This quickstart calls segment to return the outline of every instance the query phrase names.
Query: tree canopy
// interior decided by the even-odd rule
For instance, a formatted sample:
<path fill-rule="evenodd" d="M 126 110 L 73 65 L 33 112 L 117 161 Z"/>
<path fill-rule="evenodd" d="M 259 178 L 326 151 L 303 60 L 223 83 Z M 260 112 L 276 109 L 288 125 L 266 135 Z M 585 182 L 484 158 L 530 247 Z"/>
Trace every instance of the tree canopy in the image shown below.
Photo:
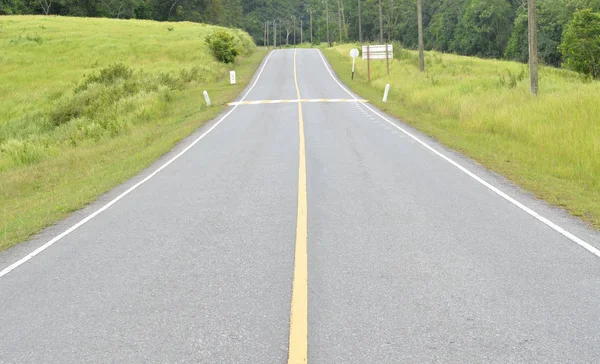
<path fill-rule="evenodd" d="M 359 39 L 359 1 L 361 9 L 362 38 L 367 41 L 379 40 L 379 0 L 0 0 L 0 14 L 51 14 L 77 16 L 152 19 L 162 21 L 192 21 L 242 28 L 249 32 L 259 45 L 264 44 L 267 25 L 269 42 L 273 45 L 273 23 L 277 30 L 277 44 L 300 43 L 300 26 L 304 32 L 304 41 L 309 39 L 311 13 L 312 15 L 313 41 L 355 41 Z M 527 33 L 527 0 L 424 0 L 423 11 L 425 48 L 448 52 L 486 57 L 506 58 L 526 62 L 528 56 Z M 564 54 L 559 49 L 568 25 L 578 10 L 589 9 L 592 14 L 600 11 L 600 0 L 537 0 L 540 61 L 557 67 L 565 62 Z M 406 48 L 415 48 L 417 44 L 417 25 L 416 0 L 381 0 L 383 32 L 385 40 L 400 42 Z"/>

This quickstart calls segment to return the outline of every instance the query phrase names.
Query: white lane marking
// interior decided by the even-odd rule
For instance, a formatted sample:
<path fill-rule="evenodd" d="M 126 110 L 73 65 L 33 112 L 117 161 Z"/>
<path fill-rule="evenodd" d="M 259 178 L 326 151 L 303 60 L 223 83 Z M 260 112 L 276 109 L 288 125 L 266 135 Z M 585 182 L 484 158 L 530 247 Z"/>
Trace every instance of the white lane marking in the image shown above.
<path fill-rule="evenodd" d="M 134 185 L 102 207 L 62 233 L 11 265 L 0 271 L 0 279 L 21 265 L 25 263 L 80 227 L 110 207 L 149 180 L 184 154 L 213 130 L 235 110 L 240 104 L 236 105 L 226 114 L 210 128 L 179 153 L 142 180 Z M 243 101 L 256 85 L 266 66 L 273 53 L 272 51 L 266 59 L 262 67 L 253 84 L 239 102 Z"/>
<path fill-rule="evenodd" d="M 458 169 L 470 177 L 520 209 L 549 227 L 598 257 L 600 257 L 600 250 L 592 245 L 543 216 L 510 196 L 475 174 L 457 162 L 438 151 L 419 138 L 385 117 L 365 103 L 361 104 L 376 115 L 397 129 Z M 320 50 L 317 50 L 324 64 L 332 79 L 347 93 L 355 99 L 359 99 L 341 84 L 333 74 Z"/>

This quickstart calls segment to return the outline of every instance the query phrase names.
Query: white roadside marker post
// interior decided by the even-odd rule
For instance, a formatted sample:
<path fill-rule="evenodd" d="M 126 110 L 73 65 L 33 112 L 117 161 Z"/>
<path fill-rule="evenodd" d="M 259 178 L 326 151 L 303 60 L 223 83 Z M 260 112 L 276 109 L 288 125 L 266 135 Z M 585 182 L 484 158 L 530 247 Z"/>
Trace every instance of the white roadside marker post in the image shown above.
<path fill-rule="evenodd" d="M 203 92 L 205 100 L 205 101 L 207 105 L 207 106 L 211 106 L 211 102 L 207 91 L 205 91 Z"/>
<path fill-rule="evenodd" d="M 355 67 L 355 63 L 356 57 L 360 56 L 359 55 L 359 53 L 358 49 L 353 49 L 350 51 L 350 55 L 352 58 L 352 80 L 354 80 Z"/>
<path fill-rule="evenodd" d="M 236 83 L 236 72 L 234 71 L 230 71 L 230 84 L 235 85 Z"/>
<path fill-rule="evenodd" d="M 384 93 L 383 100 L 384 103 L 387 102 L 388 96 L 389 94 L 390 84 L 386 84 L 386 85 Z"/>

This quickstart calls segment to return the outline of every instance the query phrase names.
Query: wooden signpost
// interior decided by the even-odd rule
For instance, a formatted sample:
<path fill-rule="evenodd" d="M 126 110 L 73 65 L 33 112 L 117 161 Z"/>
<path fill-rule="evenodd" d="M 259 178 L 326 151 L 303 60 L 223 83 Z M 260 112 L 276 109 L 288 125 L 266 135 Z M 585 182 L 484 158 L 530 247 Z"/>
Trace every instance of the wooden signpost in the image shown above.
<path fill-rule="evenodd" d="M 386 59 L 387 73 L 389 76 L 389 60 L 393 58 L 393 45 L 389 44 L 383 45 L 367 45 L 362 47 L 363 53 L 363 60 L 367 60 L 368 66 L 368 79 L 370 83 L 370 60 L 381 60 Z"/>

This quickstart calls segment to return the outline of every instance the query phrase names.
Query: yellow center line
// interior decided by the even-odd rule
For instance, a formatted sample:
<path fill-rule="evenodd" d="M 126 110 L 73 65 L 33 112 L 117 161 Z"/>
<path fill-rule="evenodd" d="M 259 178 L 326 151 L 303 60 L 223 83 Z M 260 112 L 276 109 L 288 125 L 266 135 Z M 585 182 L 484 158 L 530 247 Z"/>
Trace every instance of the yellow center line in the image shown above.
<path fill-rule="evenodd" d="M 307 328 L 308 324 L 307 305 L 308 302 L 307 291 L 307 203 L 306 180 L 306 167 L 305 144 L 304 127 L 302 109 L 302 102 L 298 85 L 297 75 L 296 56 L 297 51 L 294 49 L 294 79 L 298 98 L 299 151 L 298 197 L 297 226 L 296 234 L 295 255 L 290 316 L 290 325 L 288 359 L 288 364 L 307 363 L 307 345 L 308 333 Z"/>

